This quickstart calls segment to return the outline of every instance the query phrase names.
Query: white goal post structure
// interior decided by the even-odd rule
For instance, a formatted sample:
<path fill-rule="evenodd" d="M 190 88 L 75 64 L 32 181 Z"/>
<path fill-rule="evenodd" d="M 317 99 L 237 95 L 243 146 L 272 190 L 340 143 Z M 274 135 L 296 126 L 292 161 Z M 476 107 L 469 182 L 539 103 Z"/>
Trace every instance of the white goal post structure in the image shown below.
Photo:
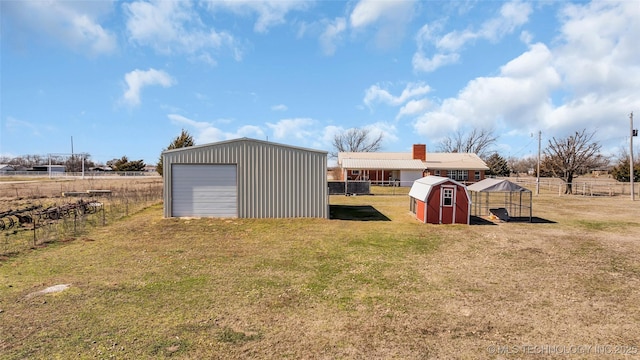
<path fill-rule="evenodd" d="M 84 179 L 85 173 L 85 162 L 89 155 L 88 153 L 47 153 L 48 159 L 48 163 L 47 170 L 49 178 L 53 178 L 54 174 L 53 167 L 53 162 L 61 162 L 66 164 L 70 158 L 72 160 L 76 158 L 80 159 L 81 165 L 81 171 L 80 171 L 82 179 Z M 73 171 L 74 174 L 78 171 Z"/>

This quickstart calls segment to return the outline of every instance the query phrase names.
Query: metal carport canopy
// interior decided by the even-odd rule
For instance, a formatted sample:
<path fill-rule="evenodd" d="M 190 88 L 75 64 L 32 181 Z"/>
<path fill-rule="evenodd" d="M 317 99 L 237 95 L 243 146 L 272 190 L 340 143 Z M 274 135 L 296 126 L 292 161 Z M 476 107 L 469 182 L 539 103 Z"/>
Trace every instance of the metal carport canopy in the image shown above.
<path fill-rule="evenodd" d="M 485 192 L 531 192 L 530 190 L 509 181 L 505 179 L 498 179 L 488 178 L 475 183 L 468 186 L 468 191 Z"/>
<path fill-rule="evenodd" d="M 522 201 L 522 193 L 529 193 L 529 221 L 532 221 L 532 191 L 505 179 L 500 179 L 488 178 L 470 185 L 466 187 L 472 194 L 474 214 L 477 214 L 480 207 L 480 194 L 482 193 L 486 194 L 486 200 L 485 204 L 488 212 L 489 193 L 502 193 L 509 194 L 509 205 L 514 205 L 511 201 L 511 194 L 515 193 L 519 193 L 519 200 L 518 207 L 520 214 L 523 208 Z"/>

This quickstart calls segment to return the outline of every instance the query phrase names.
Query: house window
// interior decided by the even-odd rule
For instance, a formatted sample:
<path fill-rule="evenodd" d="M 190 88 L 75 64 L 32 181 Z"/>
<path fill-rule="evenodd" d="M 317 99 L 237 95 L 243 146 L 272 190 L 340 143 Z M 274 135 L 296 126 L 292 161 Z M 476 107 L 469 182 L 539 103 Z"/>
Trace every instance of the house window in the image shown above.
<path fill-rule="evenodd" d="M 474 179 L 477 181 L 481 180 L 480 179 L 480 171 L 475 171 Z"/>
<path fill-rule="evenodd" d="M 351 174 L 354 175 L 360 175 L 360 170 L 351 170 Z"/>
<path fill-rule="evenodd" d="M 435 170 L 434 174 L 436 175 L 434 176 L 440 176 L 440 170 Z"/>
<path fill-rule="evenodd" d="M 466 170 L 458 170 L 457 173 L 458 176 L 456 180 L 465 181 L 469 180 L 468 179 L 468 171 Z"/>
<path fill-rule="evenodd" d="M 442 205 L 445 206 L 452 206 L 453 204 L 453 189 L 449 188 L 443 188 L 442 191 L 443 191 L 442 198 Z"/>
<path fill-rule="evenodd" d="M 456 180 L 456 175 L 458 173 L 454 170 L 448 170 L 447 175 L 450 179 Z"/>

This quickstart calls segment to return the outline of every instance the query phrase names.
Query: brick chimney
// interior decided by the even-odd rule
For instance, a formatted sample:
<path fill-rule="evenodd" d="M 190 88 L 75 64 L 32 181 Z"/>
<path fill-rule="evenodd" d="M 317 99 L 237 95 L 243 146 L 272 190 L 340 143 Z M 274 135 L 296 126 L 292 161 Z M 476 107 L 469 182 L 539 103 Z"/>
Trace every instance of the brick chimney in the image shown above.
<path fill-rule="evenodd" d="M 413 147 L 412 154 L 413 154 L 412 158 L 414 159 L 418 159 L 424 161 L 426 161 L 426 145 L 424 144 L 414 144 Z"/>

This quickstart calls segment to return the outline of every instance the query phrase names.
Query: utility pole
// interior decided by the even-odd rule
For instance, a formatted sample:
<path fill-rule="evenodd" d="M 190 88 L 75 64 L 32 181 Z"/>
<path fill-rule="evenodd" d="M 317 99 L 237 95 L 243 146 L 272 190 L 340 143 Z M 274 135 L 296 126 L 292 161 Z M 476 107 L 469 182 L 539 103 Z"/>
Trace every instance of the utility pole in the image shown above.
<path fill-rule="evenodd" d="M 537 173 L 536 184 L 536 195 L 539 195 L 540 179 L 540 171 L 541 151 L 541 131 L 539 131 L 538 136 L 538 151 L 537 166 L 537 170 L 536 175 Z"/>
<path fill-rule="evenodd" d="M 634 130 L 633 125 L 633 112 L 631 112 L 629 118 L 630 116 L 630 184 L 631 200 L 633 201 L 635 200 L 634 181 L 634 169 L 633 148 L 633 137 L 638 135 L 637 134 L 637 130 Z"/>

